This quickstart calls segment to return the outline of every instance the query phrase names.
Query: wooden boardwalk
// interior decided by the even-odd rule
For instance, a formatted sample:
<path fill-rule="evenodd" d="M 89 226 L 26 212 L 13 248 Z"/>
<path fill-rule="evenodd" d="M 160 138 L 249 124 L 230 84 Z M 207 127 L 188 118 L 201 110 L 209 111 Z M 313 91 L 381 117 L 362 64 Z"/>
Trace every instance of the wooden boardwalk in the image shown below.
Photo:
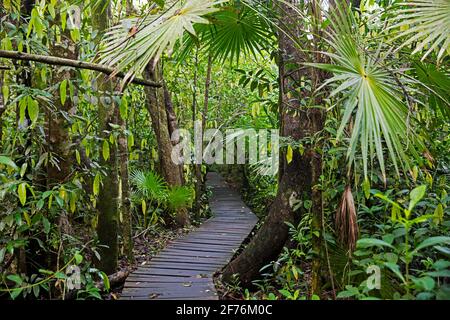
<path fill-rule="evenodd" d="M 153 257 L 148 265 L 139 267 L 127 279 L 120 299 L 137 300 L 164 299 L 213 300 L 218 299 L 213 280 L 213 274 L 224 267 L 229 261 L 256 224 L 258 219 L 242 201 L 239 193 L 229 188 L 218 173 L 207 173 L 207 185 L 212 188 L 212 195 L 209 203 L 214 216 L 205 222 L 198 228 L 186 235 L 169 243 L 169 245 L 157 255 Z"/>

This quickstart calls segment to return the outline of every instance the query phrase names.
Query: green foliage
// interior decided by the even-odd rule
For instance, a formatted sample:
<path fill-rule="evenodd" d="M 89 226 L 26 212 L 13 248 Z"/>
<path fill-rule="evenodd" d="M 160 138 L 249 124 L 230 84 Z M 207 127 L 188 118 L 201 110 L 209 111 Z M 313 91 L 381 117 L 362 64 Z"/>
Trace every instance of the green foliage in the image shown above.
<path fill-rule="evenodd" d="M 413 55 L 417 53 L 425 51 L 422 55 L 421 61 L 423 60 L 434 51 L 437 51 L 437 62 L 441 61 L 445 56 L 449 54 L 450 34 L 450 2 L 447 0 L 431 0 L 427 1 L 421 0 L 414 0 L 400 3 L 394 13 L 396 22 L 391 28 L 401 30 L 393 39 L 402 38 L 403 42 L 401 46 L 396 50 L 398 50 L 414 43 L 415 49 L 410 53 Z M 403 31 L 402 27 L 407 29 Z"/>
<path fill-rule="evenodd" d="M 167 204 L 168 208 L 174 211 L 191 206 L 192 204 L 193 196 L 192 191 L 189 187 L 183 186 L 177 186 L 170 188 L 167 195 Z"/>
<path fill-rule="evenodd" d="M 173 215 L 179 210 L 188 208 L 192 205 L 193 197 L 192 188 L 185 186 L 178 186 L 168 187 L 164 180 L 156 173 L 149 171 L 145 172 L 140 170 L 136 170 L 131 173 L 130 178 L 131 183 L 135 187 L 134 202 L 141 205 L 141 208 L 144 215 L 144 226 L 148 223 L 154 224 L 159 221 L 164 222 L 164 218 L 160 215 L 167 210 L 169 214 Z M 150 221 L 147 220 L 148 209 L 152 210 L 150 217 Z M 147 204 L 146 200 L 150 202 L 150 205 L 147 209 Z"/>
<path fill-rule="evenodd" d="M 449 227 L 448 220 L 440 222 L 436 218 L 436 211 L 433 207 L 447 206 L 448 202 L 447 197 L 438 199 L 438 204 L 432 199 L 423 200 L 426 195 L 426 186 L 422 185 L 412 190 L 409 194 L 409 203 L 406 208 L 401 202 L 393 201 L 383 194 L 378 193 L 374 195 L 386 202 L 391 208 L 391 218 L 378 226 L 380 238 L 363 236 L 357 243 L 357 248 L 352 259 L 352 271 L 348 274 L 350 284 L 345 285 L 345 289 L 338 294 L 338 298 L 355 298 L 362 299 L 383 298 L 448 299 L 448 285 L 442 280 L 448 276 L 450 271 L 448 260 L 448 256 L 441 254 L 439 249 L 450 245 L 450 237 L 446 236 Z M 358 279 L 363 279 L 369 266 L 375 266 L 381 270 L 380 288 L 369 288 L 367 278 L 356 286 Z M 442 222 L 444 226 L 439 231 L 438 227 Z M 426 212 L 420 215 L 421 210 Z"/>
<path fill-rule="evenodd" d="M 114 27 L 109 31 L 105 40 L 105 47 L 102 51 L 102 63 L 116 66 L 119 71 L 128 69 L 126 80 L 131 77 L 142 72 L 152 58 L 158 60 L 165 50 L 171 51 L 178 40 L 182 38 L 185 30 L 195 36 L 194 24 L 199 23 L 208 23 L 207 19 L 202 17 L 218 10 L 215 6 L 224 2 L 223 0 L 218 1 L 204 0 L 190 0 L 185 2 L 176 2 L 171 5 L 161 13 L 153 15 L 146 15 L 145 20 L 131 19 L 124 21 L 124 23 Z M 124 28 L 124 24 L 129 26 Z"/>
<path fill-rule="evenodd" d="M 414 122 L 406 122 L 409 117 L 408 108 L 408 102 L 404 100 L 404 87 L 408 85 L 398 78 L 399 71 L 395 65 L 389 66 L 389 55 L 383 55 L 382 42 L 374 53 L 367 53 L 366 47 L 375 45 L 360 34 L 357 21 L 350 10 L 346 8 L 338 7 L 338 13 L 333 14 L 330 18 L 332 29 L 329 33 L 329 40 L 327 40 L 334 52 L 325 53 L 333 60 L 334 64 L 308 64 L 335 74 L 320 87 L 335 85 L 329 96 L 341 95 L 343 99 L 344 114 L 337 135 L 337 139 L 341 137 L 351 118 L 354 117 L 353 127 L 351 131 L 347 156 L 350 164 L 356 160 L 356 149 L 360 146 L 365 178 L 368 174 L 368 167 L 375 155 L 385 180 L 386 174 L 383 143 L 385 144 L 390 158 L 399 175 L 398 164 L 406 172 L 411 169 L 411 159 L 420 159 L 419 153 L 424 152 L 424 145 L 414 131 L 407 127 Z"/>
<path fill-rule="evenodd" d="M 130 180 L 132 184 L 136 187 L 136 191 L 144 198 L 155 202 L 160 203 L 164 202 L 167 195 L 167 186 L 163 179 L 157 174 L 151 171 L 145 172 L 138 170 L 134 170 L 130 175 Z"/>

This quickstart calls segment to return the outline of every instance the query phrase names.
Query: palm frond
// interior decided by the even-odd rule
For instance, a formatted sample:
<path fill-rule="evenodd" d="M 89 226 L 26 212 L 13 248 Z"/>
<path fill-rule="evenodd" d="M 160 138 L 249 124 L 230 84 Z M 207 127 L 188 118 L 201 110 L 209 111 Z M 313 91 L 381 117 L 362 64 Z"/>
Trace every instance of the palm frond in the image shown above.
<path fill-rule="evenodd" d="M 135 188 L 137 193 L 142 197 L 146 199 L 158 202 L 161 202 L 165 200 L 167 193 L 167 186 L 164 180 L 157 174 L 151 171 L 146 172 L 139 170 L 134 170 L 130 175 L 130 179 L 131 183 Z"/>
<path fill-rule="evenodd" d="M 190 34 L 185 35 L 182 45 L 177 55 L 177 61 L 183 61 L 195 46 L 213 55 L 214 59 L 224 63 L 227 60 L 238 63 L 241 55 L 252 55 L 256 57 L 266 47 L 273 35 L 270 25 L 258 14 L 254 10 L 242 5 L 234 4 L 235 5 L 223 6 L 221 10 L 210 15 L 210 24 L 198 24 L 194 27 L 197 37 Z"/>
<path fill-rule="evenodd" d="M 228 59 L 232 62 L 238 62 L 241 55 L 242 54 L 255 56 L 263 50 L 268 41 L 271 37 L 271 31 L 269 26 L 258 14 L 244 6 L 239 9 L 232 7 L 228 7 L 214 14 L 211 18 L 212 24 L 208 26 L 203 35 L 202 39 L 205 43 L 205 47 L 213 54 L 215 58 L 223 62 Z"/>
<path fill-rule="evenodd" d="M 411 117 L 403 96 L 400 81 L 396 76 L 399 70 L 391 69 L 385 55 L 381 55 L 381 50 L 370 54 L 360 34 L 357 24 L 351 11 L 338 6 L 338 11 L 332 14 L 330 19 L 332 28 L 329 32 L 327 41 L 335 53 L 326 53 L 332 60 L 334 64 L 309 64 L 331 72 L 335 75 L 327 80 L 322 87 L 335 87 L 330 95 L 331 97 L 339 94 L 345 98 L 343 118 L 338 131 L 338 137 L 342 136 L 344 129 L 354 116 L 354 121 L 347 154 L 349 165 L 355 161 L 358 147 L 360 146 L 365 178 L 367 178 L 368 164 L 376 156 L 381 171 L 385 180 L 384 146 L 387 147 L 388 154 L 398 175 L 399 173 L 399 164 L 404 171 L 410 170 L 411 159 L 420 159 L 419 151 L 423 151 L 424 147 L 417 134 L 410 130 L 408 121 Z"/>
<path fill-rule="evenodd" d="M 412 54 L 423 52 L 422 60 L 429 55 L 432 51 L 437 51 L 437 59 L 438 63 L 449 51 L 450 45 L 450 0 L 408 0 L 410 1 L 401 2 L 398 9 L 394 13 L 395 24 L 388 29 L 393 29 L 400 28 L 401 32 L 393 39 L 403 38 L 407 40 L 400 45 L 399 49 L 414 43 L 415 47 Z"/>
<path fill-rule="evenodd" d="M 168 193 L 167 200 L 167 204 L 169 208 L 175 211 L 180 209 L 189 207 L 192 203 L 193 199 L 193 193 L 191 188 L 184 186 L 175 186 L 170 188 Z"/>
<path fill-rule="evenodd" d="M 337 237 L 341 244 L 351 252 L 353 252 L 355 248 L 358 237 L 359 229 L 357 221 L 357 211 L 354 203 L 354 199 L 352 193 L 351 186 L 347 185 L 344 190 L 339 206 L 336 213 L 335 220 L 335 224 L 337 235 Z"/>
<path fill-rule="evenodd" d="M 103 48 L 100 53 L 100 57 L 101 63 L 116 67 L 118 71 L 128 70 L 124 82 L 128 81 L 137 74 L 141 73 L 149 62 L 153 59 L 157 61 L 165 50 L 171 51 L 178 40 L 182 38 L 185 31 L 195 35 L 194 24 L 205 24 L 210 23 L 204 16 L 218 10 L 217 5 L 222 3 L 226 0 L 189 0 L 185 2 L 177 0 L 168 4 L 170 8 L 161 14 L 155 15 L 149 15 L 142 19 L 126 19 L 120 24 L 111 28 L 106 34 L 103 43 Z"/>

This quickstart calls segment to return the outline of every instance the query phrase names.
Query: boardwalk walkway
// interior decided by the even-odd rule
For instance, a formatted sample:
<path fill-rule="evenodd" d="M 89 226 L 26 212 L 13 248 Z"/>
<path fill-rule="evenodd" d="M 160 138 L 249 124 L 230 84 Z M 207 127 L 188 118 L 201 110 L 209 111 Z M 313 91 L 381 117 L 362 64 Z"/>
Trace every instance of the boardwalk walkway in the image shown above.
<path fill-rule="evenodd" d="M 210 201 L 210 205 L 213 216 L 196 229 L 185 236 L 170 242 L 168 246 L 152 259 L 148 265 L 140 267 L 127 278 L 122 294 L 121 299 L 137 300 L 166 299 L 218 300 L 213 281 L 213 274 L 224 267 L 254 227 L 258 219 L 242 201 L 239 193 L 229 188 L 218 173 L 207 173 L 207 185 L 211 187 L 213 192 Z"/>

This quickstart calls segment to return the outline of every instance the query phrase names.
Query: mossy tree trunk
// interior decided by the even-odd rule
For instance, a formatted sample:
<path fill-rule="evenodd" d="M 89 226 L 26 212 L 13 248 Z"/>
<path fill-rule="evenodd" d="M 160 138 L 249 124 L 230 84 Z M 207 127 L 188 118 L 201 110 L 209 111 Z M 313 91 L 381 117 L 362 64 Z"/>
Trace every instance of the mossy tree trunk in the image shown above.
<path fill-rule="evenodd" d="M 127 138 L 125 134 L 127 127 L 127 122 L 118 115 L 116 110 L 116 116 L 119 120 L 119 123 L 121 127 L 121 133 L 118 139 L 119 165 L 121 188 L 121 208 L 122 220 L 121 227 L 123 242 L 124 253 L 130 263 L 134 261 L 133 252 L 132 227 L 131 204 L 129 190 L 129 181 L 128 176 L 129 172 L 128 167 L 128 147 Z"/>
<path fill-rule="evenodd" d="M 2 88 L 3 88 L 4 79 L 4 75 L 2 70 L 0 70 L 0 146 L 2 145 L 3 129 L 3 115 L 6 110 L 6 104 L 5 106 L 6 101 L 4 101 L 3 92 Z"/>
<path fill-rule="evenodd" d="M 50 111 L 46 113 L 48 151 L 50 151 L 55 159 L 55 162 L 48 162 L 47 169 L 47 188 L 51 189 L 55 185 L 67 182 L 70 175 L 73 156 L 71 153 L 69 141 L 69 125 L 64 116 L 73 112 L 73 103 L 68 93 L 63 104 L 60 94 L 60 84 L 64 81 L 69 81 L 75 78 L 76 74 L 76 70 L 60 67 L 55 67 L 52 73 L 52 83 L 55 89 L 53 93 L 53 102 L 54 110 Z M 71 40 L 69 30 L 66 29 L 61 35 L 61 41 L 57 43 L 56 40 L 51 44 L 50 49 L 51 55 L 62 58 L 77 59 L 78 54 L 75 43 Z M 67 93 L 69 90 L 69 85 L 67 85 Z"/>
<path fill-rule="evenodd" d="M 168 112 L 173 118 L 174 114 L 167 110 L 168 107 L 170 96 L 164 84 L 163 88 L 157 88 L 145 87 L 145 91 L 147 99 L 147 108 L 150 115 L 152 124 L 156 137 L 158 148 L 160 170 L 163 177 L 169 186 L 178 186 L 183 185 L 183 177 L 182 166 L 173 162 L 171 156 L 173 147 L 173 143 L 171 139 L 171 129 L 174 130 L 174 119 L 169 119 Z M 155 64 L 151 61 L 145 70 L 144 75 L 145 79 L 154 81 L 163 82 L 162 67 L 161 60 Z M 187 210 L 180 210 L 176 213 L 175 220 L 178 226 L 184 226 L 189 224 L 189 218 Z"/>
<path fill-rule="evenodd" d="M 114 88 L 112 81 L 101 77 L 98 82 L 98 93 L 100 97 L 98 107 L 99 133 L 102 143 L 105 141 L 109 144 L 109 157 L 105 158 L 100 151 L 100 166 L 105 169 L 105 175 L 102 180 L 97 203 L 98 214 L 97 233 L 100 246 L 99 251 L 102 260 L 97 261 L 98 268 L 108 274 L 116 273 L 118 256 L 118 191 L 117 152 L 116 143 L 109 143 L 109 138 L 113 129 L 109 124 L 114 124 L 118 121 L 115 110 L 117 108 L 112 95 Z M 110 1 L 102 0 L 93 13 L 93 25 L 99 31 L 98 39 L 103 34 L 108 27 L 110 19 Z"/>

